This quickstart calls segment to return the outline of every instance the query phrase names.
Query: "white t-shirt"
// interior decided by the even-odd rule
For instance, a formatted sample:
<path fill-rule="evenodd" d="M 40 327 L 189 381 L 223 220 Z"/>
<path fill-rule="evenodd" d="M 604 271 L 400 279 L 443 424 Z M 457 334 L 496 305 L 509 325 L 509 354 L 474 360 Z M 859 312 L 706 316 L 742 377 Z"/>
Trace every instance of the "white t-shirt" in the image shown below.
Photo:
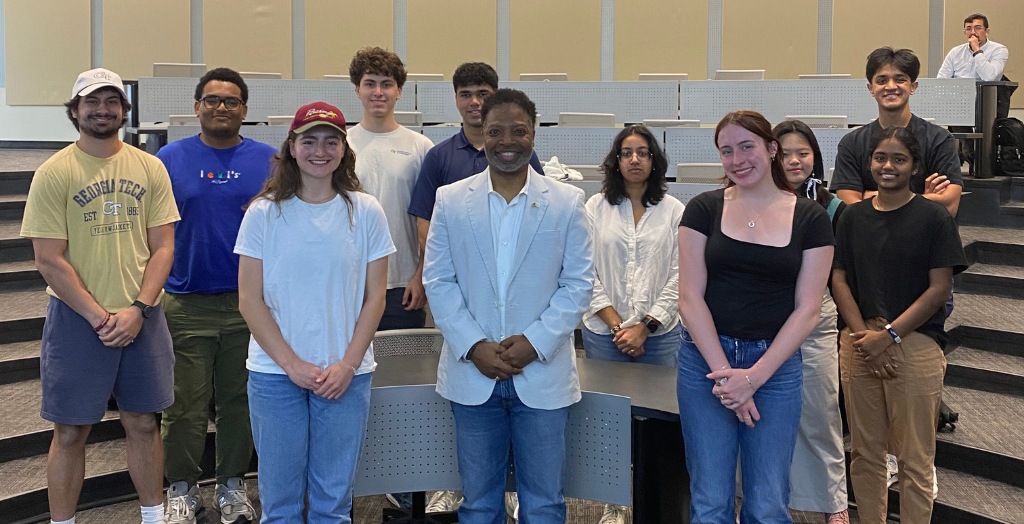
<path fill-rule="evenodd" d="M 348 205 L 340 195 L 324 204 L 309 204 L 296 197 L 282 202 L 280 207 L 266 199 L 257 200 L 250 205 L 242 221 L 234 253 L 263 260 L 263 297 L 285 340 L 301 359 L 324 368 L 341 360 L 351 341 L 364 298 L 367 264 L 395 252 L 381 205 L 367 193 L 349 192 L 352 202 L 352 220 L 350 224 Z M 251 336 L 246 369 L 263 373 L 280 374 L 284 373 Z M 371 343 L 356 374 L 372 372 L 376 367 Z"/>
<path fill-rule="evenodd" d="M 387 218 L 388 226 L 397 251 L 389 257 L 387 287 L 389 289 L 405 287 L 415 272 L 419 262 L 419 251 L 417 234 L 416 217 L 408 214 L 408 210 L 424 156 L 434 145 L 426 136 L 401 126 L 394 131 L 386 133 L 372 133 L 357 125 L 348 130 L 348 143 L 356 155 L 356 173 L 364 189 L 379 201 Z"/>

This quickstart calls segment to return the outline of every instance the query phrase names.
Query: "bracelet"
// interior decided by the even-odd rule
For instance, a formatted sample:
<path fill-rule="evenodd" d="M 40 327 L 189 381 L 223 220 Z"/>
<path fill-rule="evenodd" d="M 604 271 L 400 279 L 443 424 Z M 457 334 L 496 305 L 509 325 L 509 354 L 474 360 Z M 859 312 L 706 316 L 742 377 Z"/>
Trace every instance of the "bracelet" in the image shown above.
<path fill-rule="evenodd" d="M 343 360 L 339 360 L 339 362 L 343 364 L 347 367 L 352 370 L 353 374 L 356 374 L 357 370 L 357 369 Z"/>
<path fill-rule="evenodd" d="M 93 328 L 95 332 L 99 333 L 98 332 L 103 329 L 108 322 L 112 315 L 108 312 L 105 312 L 105 316 L 103 320 L 102 320 L 100 324 Z"/>
<path fill-rule="evenodd" d="M 611 334 L 614 335 L 618 333 L 618 332 L 622 330 L 621 323 L 615 325 L 610 328 Z"/>
<path fill-rule="evenodd" d="M 750 380 L 748 375 L 744 375 L 745 378 L 752 390 L 752 391 L 756 393 L 756 389 L 752 384 L 751 380 Z"/>

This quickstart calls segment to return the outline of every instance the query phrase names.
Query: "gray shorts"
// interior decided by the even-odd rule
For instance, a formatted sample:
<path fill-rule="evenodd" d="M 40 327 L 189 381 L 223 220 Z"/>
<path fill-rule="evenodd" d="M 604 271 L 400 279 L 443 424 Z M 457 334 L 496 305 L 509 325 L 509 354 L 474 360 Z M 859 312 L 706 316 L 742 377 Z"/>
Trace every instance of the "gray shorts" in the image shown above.
<path fill-rule="evenodd" d="M 154 306 L 152 317 L 146 319 L 134 342 L 123 348 L 111 348 L 102 344 L 89 322 L 60 300 L 51 296 L 43 331 L 40 364 L 42 391 L 41 417 L 52 422 L 69 425 L 90 425 L 101 421 L 111 394 L 115 397 L 121 410 L 139 413 L 159 412 L 173 404 L 174 358 L 171 339 L 161 305 Z"/>

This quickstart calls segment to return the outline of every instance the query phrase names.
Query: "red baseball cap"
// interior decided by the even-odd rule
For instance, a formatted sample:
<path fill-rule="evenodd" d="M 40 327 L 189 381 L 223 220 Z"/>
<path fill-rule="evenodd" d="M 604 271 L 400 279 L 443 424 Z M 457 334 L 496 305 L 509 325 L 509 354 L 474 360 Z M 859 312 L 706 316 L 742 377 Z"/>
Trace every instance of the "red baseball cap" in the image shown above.
<path fill-rule="evenodd" d="M 329 125 L 346 135 L 346 122 L 341 110 L 334 106 L 324 102 L 318 101 L 303 106 L 299 108 L 289 128 L 289 132 L 300 133 L 304 132 L 318 125 Z"/>

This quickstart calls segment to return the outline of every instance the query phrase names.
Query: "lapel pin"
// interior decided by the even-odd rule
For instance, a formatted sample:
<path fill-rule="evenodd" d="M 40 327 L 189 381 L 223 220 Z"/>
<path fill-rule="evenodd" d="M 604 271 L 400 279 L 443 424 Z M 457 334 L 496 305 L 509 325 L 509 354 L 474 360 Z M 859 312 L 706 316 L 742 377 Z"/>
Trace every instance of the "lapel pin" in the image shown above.
<path fill-rule="evenodd" d="M 536 208 L 540 207 L 537 202 L 533 202 L 531 205 L 531 207 Z"/>

